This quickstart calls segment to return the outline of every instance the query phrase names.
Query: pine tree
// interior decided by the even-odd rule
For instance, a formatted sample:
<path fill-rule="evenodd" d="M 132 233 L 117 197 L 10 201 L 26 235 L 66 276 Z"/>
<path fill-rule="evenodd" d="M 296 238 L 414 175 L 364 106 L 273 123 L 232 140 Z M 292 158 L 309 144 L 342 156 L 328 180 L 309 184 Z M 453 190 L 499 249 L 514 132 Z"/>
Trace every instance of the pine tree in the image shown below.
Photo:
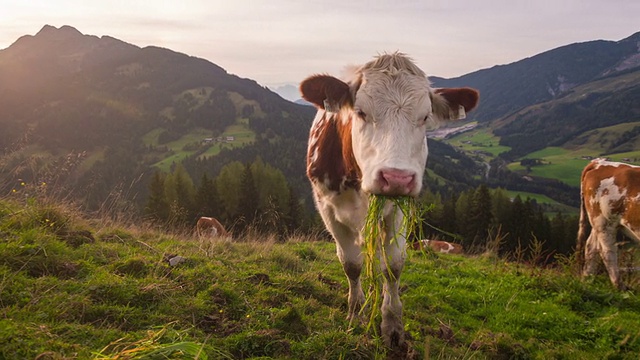
<path fill-rule="evenodd" d="M 220 220 L 230 224 L 238 218 L 240 200 L 243 190 L 241 187 L 241 181 L 245 167 L 240 161 L 234 161 L 222 167 L 219 175 L 215 178 L 215 184 L 218 196 L 220 200 Z"/>
<path fill-rule="evenodd" d="M 501 252 L 503 254 L 513 254 L 520 244 L 522 247 L 523 235 L 526 231 L 524 228 L 528 220 L 524 217 L 526 216 L 525 206 L 520 195 L 516 195 L 511 204 L 511 208 L 506 217 L 502 223 L 504 233 L 508 234 L 502 247 Z"/>
<path fill-rule="evenodd" d="M 560 212 L 558 212 L 551 221 L 551 236 L 548 244 L 548 248 L 553 251 L 557 253 L 564 254 L 569 254 L 565 250 L 564 242 L 565 242 L 567 230 L 567 224 L 565 220 L 565 216 Z"/>
<path fill-rule="evenodd" d="M 257 214 L 258 210 L 259 195 L 256 187 L 250 165 L 248 163 L 244 168 L 241 179 L 241 187 L 242 191 L 240 195 L 238 207 L 238 220 L 243 223 L 245 226 L 253 223 Z"/>
<path fill-rule="evenodd" d="M 457 219 L 458 217 L 456 211 L 456 203 L 458 199 L 456 195 L 453 195 L 443 203 L 443 206 L 441 222 L 442 229 L 449 232 L 454 234 L 459 232 L 457 225 Z"/>
<path fill-rule="evenodd" d="M 456 203 L 457 227 L 460 234 L 463 238 L 462 242 L 464 249 L 469 249 L 472 247 L 476 232 L 470 220 L 472 218 L 473 198 L 473 190 L 462 192 L 459 197 Z"/>
<path fill-rule="evenodd" d="M 469 220 L 471 224 L 472 232 L 475 233 L 473 240 L 473 246 L 476 248 L 481 248 L 483 249 L 489 235 L 489 230 L 494 218 L 492 211 L 492 206 L 491 195 L 488 188 L 485 184 L 481 184 L 475 191 L 472 198 L 472 207 Z"/>
<path fill-rule="evenodd" d="M 192 222 L 195 216 L 194 211 L 195 188 L 192 179 L 181 164 L 177 164 L 172 173 L 167 178 L 165 182 L 165 192 L 169 205 L 170 211 L 169 222 L 174 226 L 183 227 Z"/>
<path fill-rule="evenodd" d="M 289 199 L 289 208 L 287 213 L 284 218 L 285 222 L 285 226 L 288 233 L 292 233 L 297 230 L 301 228 L 303 224 L 305 216 L 304 208 L 296 191 L 292 186 L 288 185 Z"/>
<path fill-rule="evenodd" d="M 144 213 L 152 219 L 163 222 L 169 218 L 169 205 L 166 198 L 164 189 L 165 177 L 162 172 L 156 171 L 153 176 L 149 185 L 149 195 Z"/>
<path fill-rule="evenodd" d="M 207 173 L 203 173 L 200 183 L 200 185 L 197 190 L 195 198 L 195 208 L 197 216 L 206 216 L 218 218 L 220 215 L 220 201 L 214 181 L 208 177 Z"/>

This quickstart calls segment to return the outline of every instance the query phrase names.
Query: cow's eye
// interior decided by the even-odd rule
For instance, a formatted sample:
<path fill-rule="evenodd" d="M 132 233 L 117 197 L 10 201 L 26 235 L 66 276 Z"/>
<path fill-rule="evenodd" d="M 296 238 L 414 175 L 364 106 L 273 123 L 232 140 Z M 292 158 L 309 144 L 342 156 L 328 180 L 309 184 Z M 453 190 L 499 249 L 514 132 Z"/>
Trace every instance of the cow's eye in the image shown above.
<path fill-rule="evenodd" d="M 360 109 L 356 109 L 356 113 L 360 118 L 365 119 L 366 117 L 366 113 L 364 111 Z"/>
<path fill-rule="evenodd" d="M 423 121 L 425 123 L 429 122 L 432 118 L 432 113 L 427 114 L 424 118 Z"/>

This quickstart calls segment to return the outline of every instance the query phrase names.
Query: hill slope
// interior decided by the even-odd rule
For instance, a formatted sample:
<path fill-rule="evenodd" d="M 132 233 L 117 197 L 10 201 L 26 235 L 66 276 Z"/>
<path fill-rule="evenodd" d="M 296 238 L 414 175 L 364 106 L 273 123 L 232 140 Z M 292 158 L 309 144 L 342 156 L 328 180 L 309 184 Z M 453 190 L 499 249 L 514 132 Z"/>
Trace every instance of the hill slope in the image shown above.
<path fill-rule="evenodd" d="M 139 184 L 134 192 L 143 194 L 154 165 L 159 164 L 163 168 L 190 156 L 200 156 L 216 143 L 200 144 L 206 138 L 216 139 L 224 134 L 228 149 L 254 147 L 253 153 L 264 153 L 263 160 L 281 169 L 298 189 L 304 187 L 304 143 L 314 111 L 310 108 L 289 102 L 251 80 L 232 75 L 211 62 L 157 47 L 140 48 L 107 36 L 100 37 L 84 35 L 68 25 L 58 28 L 46 26 L 34 36 L 23 36 L 8 48 L 0 51 L 0 151 L 13 154 L 3 173 L 2 186 L 12 186 L 16 180 L 37 181 L 46 170 L 46 164 L 65 162 L 69 155 L 76 160 L 67 177 L 57 182 L 75 188 L 84 188 L 99 204 L 117 184 Z M 262 151 L 268 147 L 280 149 L 276 151 Z M 249 141 L 239 141 L 244 135 Z M 254 148 L 259 141 L 262 147 Z M 171 160 L 178 153 L 182 154 Z"/>
<path fill-rule="evenodd" d="M 501 137 L 500 144 L 511 147 L 511 151 L 504 155 L 511 158 L 516 158 L 549 146 L 562 146 L 587 131 L 619 124 L 640 121 L 640 68 L 625 71 L 575 87 L 559 98 L 527 107 L 493 123 L 494 133 Z M 573 141 L 573 147 L 577 146 L 577 142 Z"/>
<path fill-rule="evenodd" d="M 620 41 L 593 41 L 567 45 L 506 65 L 501 65 L 481 70 L 452 79 L 432 78 L 435 86 L 442 87 L 470 86 L 480 90 L 481 100 L 479 107 L 471 117 L 482 122 L 495 120 L 522 108 L 560 96 L 576 86 L 590 82 L 602 77 L 632 68 L 640 66 L 640 32 Z"/>
<path fill-rule="evenodd" d="M 399 358 L 399 354 L 386 354 L 380 339 L 358 324 L 352 327 L 346 320 L 347 284 L 332 243 L 291 238 L 280 244 L 268 238 L 247 238 L 242 242 L 202 239 L 162 233 L 143 227 L 129 228 L 100 219 L 82 219 L 70 208 L 54 204 L 3 198 L 0 202 L 0 294 L 0 358 L 112 358 L 125 355 L 138 359 L 153 352 L 172 358 L 185 358 L 185 351 L 193 358 L 232 359 L 267 357 L 278 359 L 370 359 Z M 635 359 L 640 351 L 640 298 L 632 292 L 614 292 L 604 275 L 591 282 L 581 282 L 566 269 L 538 269 L 489 257 L 476 258 L 411 252 L 401 279 L 405 327 L 409 340 L 406 356 L 411 359 L 438 358 L 532 358 Z"/>

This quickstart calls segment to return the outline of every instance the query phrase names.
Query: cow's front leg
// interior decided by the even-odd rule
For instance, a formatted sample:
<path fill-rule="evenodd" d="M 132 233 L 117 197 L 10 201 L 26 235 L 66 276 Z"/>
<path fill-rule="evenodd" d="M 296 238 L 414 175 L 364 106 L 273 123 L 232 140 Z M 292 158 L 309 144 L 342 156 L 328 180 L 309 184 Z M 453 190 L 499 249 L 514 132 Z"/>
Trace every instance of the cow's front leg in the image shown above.
<path fill-rule="evenodd" d="M 618 258 L 618 250 L 615 241 L 615 229 L 606 229 L 609 231 L 604 231 L 599 234 L 598 238 L 600 253 L 600 255 L 606 267 L 610 280 L 615 287 L 621 290 L 625 290 L 625 287 L 621 280 L 619 275 Z"/>
<path fill-rule="evenodd" d="M 594 275 L 596 268 L 598 258 L 599 248 L 599 244 L 597 240 L 596 229 L 593 229 L 586 242 L 584 252 L 585 250 L 585 261 L 583 270 L 582 275 L 584 277 Z"/>
<path fill-rule="evenodd" d="M 342 265 L 348 280 L 349 289 L 348 298 L 348 320 L 351 322 L 359 318 L 358 316 L 365 301 L 365 298 L 361 283 L 361 274 L 363 263 L 363 257 L 360 242 L 359 234 L 345 225 L 341 223 L 332 217 L 328 216 L 325 219 L 325 223 L 332 234 L 336 243 L 337 255 Z"/>
<path fill-rule="evenodd" d="M 361 274 L 363 262 L 363 258 L 360 246 L 354 241 L 348 241 L 342 242 L 337 239 L 337 253 L 348 280 L 349 287 L 348 302 L 348 320 L 351 322 L 355 320 L 360 321 L 359 313 L 365 301 L 365 298 L 361 283 Z"/>
<path fill-rule="evenodd" d="M 384 246 L 384 252 L 380 258 L 380 263 L 382 274 L 384 274 L 383 295 L 383 300 L 381 310 L 382 316 L 381 331 L 385 345 L 392 347 L 396 347 L 404 343 L 404 328 L 402 320 L 402 303 L 400 299 L 399 282 L 403 267 L 406 254 L 406 240 L 403 234 L 396 234 L 399 228 L 387 229 L 387 239 Z"/>

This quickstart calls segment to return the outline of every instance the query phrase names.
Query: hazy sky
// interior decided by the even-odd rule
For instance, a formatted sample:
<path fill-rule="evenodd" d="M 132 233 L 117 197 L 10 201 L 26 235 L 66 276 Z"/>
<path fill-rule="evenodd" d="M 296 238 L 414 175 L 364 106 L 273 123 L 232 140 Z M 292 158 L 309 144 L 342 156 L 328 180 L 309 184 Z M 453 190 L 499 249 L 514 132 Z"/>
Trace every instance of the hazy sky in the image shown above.
<path fill-rule="evenodd" d="M 427 74 L 449 78 L 496 65 L 510 63 L 562 45 L 598 39 L 620 40 L 640 30 L 640 0 L 469 0 L 378 1 L 350 0 L 178 0 L 174 1 L 98 0 L 0 0 L 0 49 L 4 49 L 23 35 L 34 35 L 46 24 L 56 26 L 71 25 L 84 34 L 101 36 L 108 35 L 138 46 L 154 45 L 206 59 L 239 76 L 253 79 L 264 85 L 299 82 L 308 75 L 321 72 L 338 75 L 346 65 L 364 63 L 379 53 L 399 50 L 412 56 Z"/>

